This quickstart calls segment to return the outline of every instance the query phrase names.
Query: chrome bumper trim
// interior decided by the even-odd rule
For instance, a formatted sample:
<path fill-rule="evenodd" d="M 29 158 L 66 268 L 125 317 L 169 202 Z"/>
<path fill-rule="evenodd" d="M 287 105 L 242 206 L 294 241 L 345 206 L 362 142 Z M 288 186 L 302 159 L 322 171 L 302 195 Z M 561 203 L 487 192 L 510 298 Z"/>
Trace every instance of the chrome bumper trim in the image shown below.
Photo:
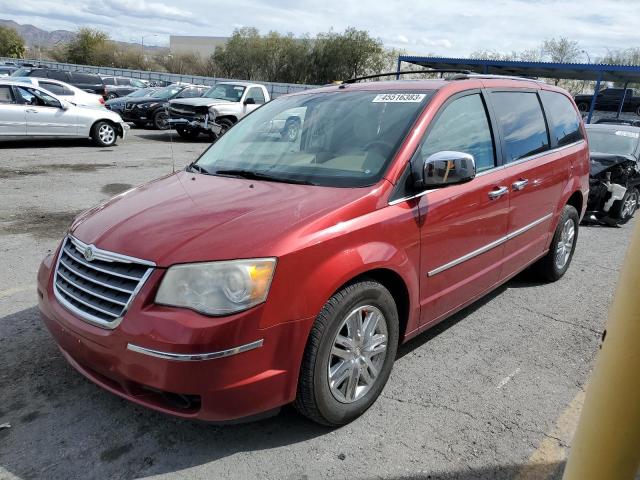
<path fill-rule="evenodd" d="M 159 358 L 176 361 L 200 361 L 221 358 L 230 356 L 255 349 L 263 346 L 264 339 L 260 339 L 251 343 L 225 350 L 210 353 L 192 354 L 183 354 L 164 352 L 141 347 L 132 343 L 127 344 L 127 349 L 133 351 L 143 354 Z"/>

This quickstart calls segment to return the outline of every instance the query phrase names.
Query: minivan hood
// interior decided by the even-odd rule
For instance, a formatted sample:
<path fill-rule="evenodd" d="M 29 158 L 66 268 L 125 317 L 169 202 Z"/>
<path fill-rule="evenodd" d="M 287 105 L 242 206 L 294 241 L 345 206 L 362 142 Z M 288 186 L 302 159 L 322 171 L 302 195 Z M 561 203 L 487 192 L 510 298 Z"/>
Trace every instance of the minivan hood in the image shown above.
<path fill-rule="evenodd" d="M 336 219 L 336 211 L 365 196 L 370 192 L 371 188 L 342 188 L 301 185 L 196 174 L 183 171 L 156 180 L 119 195 L 80 215 L 71 226 L 71 234 L 83 242 L 93 244 L 102 249 L 154 262 L 159 266 L 202 261 L 277 256 L 288 249 L 287 240 L 292 232 L 329 213 Z"/>
<path fill-rule="evenodd" d="M 171 100 L 170 104 L 176 103 L 178 104 L 194 106 L 208 106 L 217 104 L 238 103 L 236 102 L 230 102 L 226 100 L 222 99 L 218 99 L 203 97 L 194 97 L 196 98 L 177 99 Z"/>

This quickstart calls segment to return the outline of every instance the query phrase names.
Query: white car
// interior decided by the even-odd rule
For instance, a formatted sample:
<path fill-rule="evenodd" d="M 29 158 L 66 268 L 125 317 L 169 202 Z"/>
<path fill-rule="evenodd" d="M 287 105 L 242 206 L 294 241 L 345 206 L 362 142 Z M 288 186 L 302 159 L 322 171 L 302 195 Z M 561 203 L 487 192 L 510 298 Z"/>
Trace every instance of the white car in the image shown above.
<path fill-rule="evenodd" d="M 62 81 L 47 78 L 27 77 L 11 77 L 8 79 L 3 79 L 17 82 L 30 83 L 43 89 L 53 94 L 57 97 L 79 106 L 87 106 L 100 107 L 104 106 L 105 102 L 104 98 L 100 95 L 84 91 L 76 87 Z"/>
<path fill-rule="evenodd" d="M 97 146 L 105 147 L 114 145 L 119 137 L 125 138 L 129 127 L 118 114 L 107 109 L 75 105 L 41 88 L 25 82 L 20 83 L 0 79 L 0 137 L 48 137 L 91 138 Z"/>

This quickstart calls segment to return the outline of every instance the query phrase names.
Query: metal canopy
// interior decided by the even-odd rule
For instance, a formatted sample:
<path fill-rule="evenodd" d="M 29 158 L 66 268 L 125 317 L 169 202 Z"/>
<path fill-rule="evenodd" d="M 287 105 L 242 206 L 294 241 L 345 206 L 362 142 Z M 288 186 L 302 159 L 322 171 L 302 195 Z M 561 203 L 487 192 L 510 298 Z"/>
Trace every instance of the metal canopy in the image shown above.
<path fill-rule="evenodd" d="M 640 83 L 640 66 L 596 64 L 514 61 L 435 57 L 405 56 L 398 57 L 398 66 L 403 62 L 419 65 L 427 68 L 442 69 L 463 69 L 478 73 L 530 77 L 602 81 L 609 81 L 627 83 Z"/>

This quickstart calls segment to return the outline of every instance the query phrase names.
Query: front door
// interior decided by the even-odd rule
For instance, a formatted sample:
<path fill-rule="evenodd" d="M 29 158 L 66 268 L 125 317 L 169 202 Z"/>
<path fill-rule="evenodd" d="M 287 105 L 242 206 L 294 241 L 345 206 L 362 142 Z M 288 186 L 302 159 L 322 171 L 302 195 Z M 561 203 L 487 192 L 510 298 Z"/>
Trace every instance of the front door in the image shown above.
<path fill-rule="evenodd" d="M 77 115 L 74 108 L 65 110 L 59 100 L 39 89 L 28 87 L 18 87 L 18 90 L 25 104 L 27 131 L 27 135 L 42 136 L 74 136 L 78 135 Z"/>
<path fill-rule="evenodd" d="M 421 230 L 421 321 L 423 325 L 434 323 L 459 308 L 481 296 L 498 283 L 501 268 L 509 209 L 509 190 L 506 185 L 504 171 L 497 166 L 496 145 L 483 94 L 478 90 L 455 96 L 445 104 L 435 118 L 417 154 L 425 158 L 439 151 L 458 151 L 474 155 L 477 173 L 476 178 L 467 183 L 440 188 L 427 193 L 422 200 L 425 217 Z"/>

